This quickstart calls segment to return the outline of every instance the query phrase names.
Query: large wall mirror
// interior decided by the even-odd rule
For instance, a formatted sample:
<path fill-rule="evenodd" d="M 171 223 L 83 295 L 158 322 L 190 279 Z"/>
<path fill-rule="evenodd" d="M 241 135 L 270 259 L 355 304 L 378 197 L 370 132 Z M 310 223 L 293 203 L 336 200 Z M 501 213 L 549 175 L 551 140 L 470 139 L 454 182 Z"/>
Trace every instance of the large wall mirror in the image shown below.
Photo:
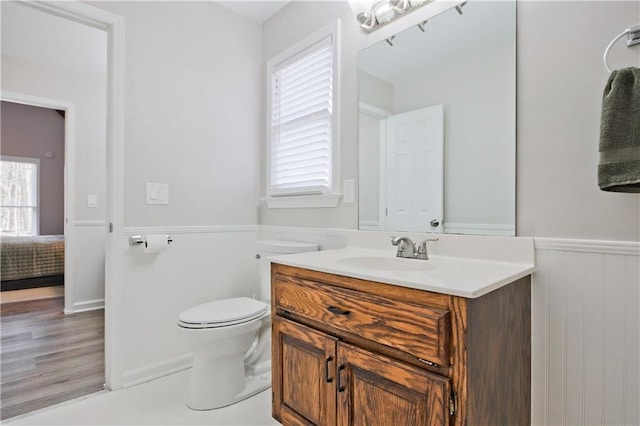
<path fill-rule="evenodd" d="M 452 8 L 422 24 L 411 27 L 393 37 L 362 50 L 359 56 L 359 229 L 418 232 L 435 232 L 515 236 L 516 56 L 516 1 L 472 1 L 461 7 L 462 15 Z"/>

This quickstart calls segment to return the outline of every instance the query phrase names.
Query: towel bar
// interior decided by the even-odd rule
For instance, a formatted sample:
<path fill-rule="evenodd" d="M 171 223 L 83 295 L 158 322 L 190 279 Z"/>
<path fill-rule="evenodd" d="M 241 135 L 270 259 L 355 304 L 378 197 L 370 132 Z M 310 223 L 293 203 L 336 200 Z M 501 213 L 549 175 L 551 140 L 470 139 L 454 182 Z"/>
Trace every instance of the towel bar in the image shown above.
<path fill-rule="evenodd" d="M 610 74 L 612 71 L 609 66 L 608 61 L 608 56 L 611 49 L 615 43 L 626 35 L 627 37 L 627 46 L 629 47 L 640 43 L 640 24 L 638 24 L 628 28 L 624 31 L 618 35 L 612 40 L 604 51 L 603 60 L 605 68 Z"/>

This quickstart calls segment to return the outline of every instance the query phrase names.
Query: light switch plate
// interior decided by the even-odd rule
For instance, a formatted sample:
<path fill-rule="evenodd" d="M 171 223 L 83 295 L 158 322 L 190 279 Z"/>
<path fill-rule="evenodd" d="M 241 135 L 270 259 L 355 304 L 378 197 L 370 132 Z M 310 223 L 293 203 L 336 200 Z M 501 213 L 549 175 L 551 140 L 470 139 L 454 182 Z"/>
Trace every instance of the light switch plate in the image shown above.
<path fill-rule="evenodd" d="M 151 205 L 168 205 L 169 199 L 169 189 L 168 184 L 156 183 L 146 183 L 146 204 Z"/>
<path fill-rule="evenodd" d="M 355 183 L 354 179 L 345 179 L 343 182 L 343 202 L 346 203 L 354 203 L 355 201 Z"/>
<path fill-rule="evenodd" d="M 87 197 L 87 207 L 90 208 L 96 208 L 98 204 L 98 198 L 97 194 L 88 194 Z"/>

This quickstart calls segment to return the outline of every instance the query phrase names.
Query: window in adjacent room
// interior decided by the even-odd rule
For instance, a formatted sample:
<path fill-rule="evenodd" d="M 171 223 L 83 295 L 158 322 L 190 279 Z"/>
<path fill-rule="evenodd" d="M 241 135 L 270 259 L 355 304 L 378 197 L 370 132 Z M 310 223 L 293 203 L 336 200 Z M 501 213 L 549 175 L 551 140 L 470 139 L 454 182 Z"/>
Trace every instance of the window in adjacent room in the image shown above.
<path fill-rule="evenodd" d="M 337 178 L 334 165 L 337 157 L 337 110 L 337 24 L 336 22 L 274 58 L 268 62 L 269 95 L 268 134 L 268 175 L 267 202 L 293 196 L 307 196 L 304 203 L 294 207 L 314 207 L 321 198 L 334 198 L 337 205 L 336 186 Z"/>
<path fill-rule="evenodd" d="M 1 181 L 0 196 L 0 216 L 1 234 L 7 236 L 32 236 L 38 234 L 38 209 L 39 159 L 34 158 L 2 156 L 0 166 Z"/>

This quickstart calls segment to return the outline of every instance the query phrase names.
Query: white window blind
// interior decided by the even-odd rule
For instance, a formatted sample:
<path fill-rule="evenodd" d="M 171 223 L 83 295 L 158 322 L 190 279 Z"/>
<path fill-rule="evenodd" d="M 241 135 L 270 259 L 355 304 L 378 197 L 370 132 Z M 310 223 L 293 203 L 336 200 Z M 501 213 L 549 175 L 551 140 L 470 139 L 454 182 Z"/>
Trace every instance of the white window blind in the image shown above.
<path fill-rule="evenodd" d="M 2 235 L 23 236 L 32 236 L 38 234 L 38 219 L 37 215 L 38 207 L 38 159 L 3 157 L 0 166 L 0 222 Z"/>
<path fill-rule="evenodd" d="M 332 181 L 333 59 L 332 37 L 327 37 L 305 51 L 273 69 L 272 74 L 270 162 L 270 195 L 274 196 L 329 193 L 332 189 Z"/>

